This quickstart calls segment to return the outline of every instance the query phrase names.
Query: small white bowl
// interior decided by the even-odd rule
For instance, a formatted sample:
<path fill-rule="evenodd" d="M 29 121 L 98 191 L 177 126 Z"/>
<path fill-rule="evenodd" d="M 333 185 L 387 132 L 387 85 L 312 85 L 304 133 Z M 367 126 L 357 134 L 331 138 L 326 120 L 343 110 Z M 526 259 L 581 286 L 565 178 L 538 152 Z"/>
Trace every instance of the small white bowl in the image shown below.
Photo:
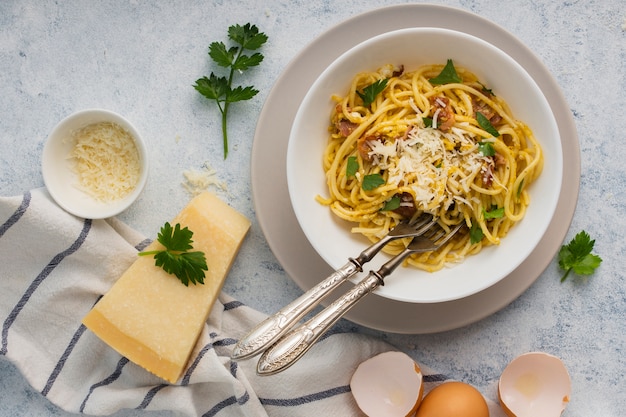
<path fill-rule="evenodd" d="M 342 54 L 318 77 L 304 98 L 293 122 L 288 144 L 286 170 L 289 194 L 295 214 L 304 233 L 314 249 L 333 268 L 339 268 L 351 257 L 355 257 L 371 243 L 367 239 L 349 232 L 353 224 L 338 219 L 329 208 L 315 201 L 315 195 L 329 196 L 322 165 L 323 152 L 327 144 L 331 110 L 335 104 L 330 96 L 346 92 L 355 74 L 364 71 L 374 71 L 388 64 L 403 65 L 407 72 L 426 64 L 444 64 L 451 58 L 454 64 L 467 69 L 508 103 L 515 117 L 526 122 L 540 142 L 544 153 L 545 163 L 541 175 L 529 188 L 531 202 L 523 220 L 512 229 L 499 245 L 483 248 L 480 254 L 469 256 L 455 266 L 430 273 L 410 267 L 400 267 L 375 292 L 380 296 L 399 301 L 414 303 L 435 303 L 455 300 L 467 297 L 493 285 L 508 275 L 530 255 L 543 236 L 554 215 L 560 192 L 563 166 L 560 138 L 557 124 L 545 96 L 534 81 L 519 64 L 504 52 L 483 40 L 467 34 L 447 29 L 431 28 L 409 28 L 386 33 L 367 40 Z M 380 254 L 364 268 L 376 270 L 389 256 Z"/>
<path fill-rule="evenodd" d="M 43 149 L 42 162 L 42 173 L 45 185 L 52 198 L 66 211 L 78 217 L 94 219 L 99 219 L 112 217 L 124 211 L 136 200 L 143 190 L 148 177 L 148 162 L 146 146 L 141 136 L 135 127 L 126 119 L 120 115 L 111 111 L 100 109 L 87 109 L 72 114 L 62 120 L 57 124 L 48 137 Z M 74 144 L 67 140 L 72 132 L 85 126 L 100 122 L 112 122 L 126 130 L 133 138 L 139 154 L 141 167 L 139 180 L 133 191 L 122 198 L 106 202 L 99 201 L 80 189 L 76 185 L 78 181 L 68 158 Z"/>

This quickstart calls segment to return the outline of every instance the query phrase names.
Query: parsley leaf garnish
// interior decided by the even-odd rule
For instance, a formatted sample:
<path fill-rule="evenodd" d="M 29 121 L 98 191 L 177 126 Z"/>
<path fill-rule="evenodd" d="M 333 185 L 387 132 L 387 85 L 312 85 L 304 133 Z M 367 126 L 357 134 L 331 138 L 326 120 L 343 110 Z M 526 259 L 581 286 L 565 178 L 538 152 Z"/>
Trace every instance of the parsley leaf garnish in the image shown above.
<path fill-rule="evenodd" d="M 489 211 L 486 211 L 483 207 L 483 216 L 485 220 L 501 218 L 505 215 L 504 214 L 505 210 L 504 207 L 499 208 L 495 207 L 491 207 L 493 208 Z"/>
<path fill-rule="evenodd" d="M 495 154 L 496 153 L 492 143 L 490 142 L 481 142 L 478 144 L 479 152 L 485 156 L 494 156 Z"/>
<path fill-rule="evenodd" d="M 457 73 L 452 60 L 448 59 L 446 64 L 440 73 L 435 77 L 428 80 L 431 84 L 436 85 L 440 85 L 454 83 L 458 83 L 462 82 L 462 78 Z"/>
<path fill-rule="evenodd" d="M 398 209 L 400 206 L 401 200 L 400 196 L 396 195 L 395 194 L 392 198 L 385 202 L 384 206 L 382 207 L 381 211 L 392 211 Z"/>
<path fill-rule="evenodd" d="M 243 26 L 239 25 L 230 26 L 228 30 L 228 37 L 239 46 L 228 47 L 222 42 L 212 42 L 209 47 L 209 55 L 217 65 L 230 69 L 228 77 L 223 76 L 219 77 L 212 72 L 208 77 L 204 76 L 196 81 L 194 88 L 205 97 L 216 102 L 222 117 L 222 128 L 224 155 L 225 160 L 228 152 L 227 117 L 230 104 L 236 102 L 248 100 L 260 92 L 251 86 L 239 86 L 233 87 L 233 80 L 235 72 L 241 72 L 260 64 L 264 58 L 262 54 L 256 52 L 249 56 L 244 54 L 244 50 L 257 50 L 269 39 L 264 33 L 260 33 L 257 27 L 249 23 Z"/>
<path fill-rule="evenodd" d="M 500 136 L 500 134 L 493 126 L 489 120 L 482 113 L 478 112 L 476 114 L 476 119 L 480 127 L 488 133 L 494 137 L 496 137 Z"/>
<path fill-rule="evenodd" d="M 492 90 L 493 89 L 488 88 L 484 85 L 481 83 L 480 82 L 481 87 L 481 91 L 485 94 L 489 96 L 495 96 L 495 95 Z"/>
<path fill-rule="evenodd" d="M 596 241 L 591 239 L 588 233 L 583 230 L 576 235 L 567 245 L 563 245 L 560 250 L 558 256 L 558 264 L 565 272 L 561 278 L 561 283 L 566 280 L 571 271 L 579 275 L 590 275 L 600 266 L 602 259 L 598 256 L 591 253 Z"/>
<path fill-rule="evenodd" d="M 376 96 L 384 90 L 388 82 L 388 79 L 380 79 L 371 84 L 363 89 L 362 92 L 357 91 L 357 93 L 363 101 L 363 106 L 368 108 L 376 98 Z"/>
<path fill-rule="evenodd" d="M 483 239 L 484 235 L 484 234 L 481 227 L 476 223 L 472 223 L 471 227 L 470 228 L 470 243 L 473 244 L 478 243 Z"/>
<path fill-rule="evenodd" d="M 366 191 L 372 190 L 386 183 L 385 182 L 385 181 L 381 174 L 376 173 L 376 174 L 365 175 L 363 179 L 362 185 L 362 189 Z"/>
<path fill-rule="evenodd" d="M 524 181 L 525 179 L 523 178 L 520 183 L 516 192 L 516 198 L 519 200 L 520 197 L 524 186 Z"/>
<path fill-rule="evenodd" d="M 346 176 L 349 178 L 355 176 L 355 175 L 358 170 L 359 166 L 358 161 L 356 156 L 350 156 L 347 161 L 346 172 Z"/>
<path fill-rule="evenodd" d="M 166 248 L 163 250 L 145 251 L 139 252 L 138 256 L 146 256 L 153 255 L 155 260 L 155 266 L 160 267 L 168 273 L 175 275 L 186 287 L 190 283 L 197 284 L 195 283 L 204 284 L 205 273 L 208 269 L 204 253 L 200 251 L 189 252 L 193 249 L 192 242 L 193 232 L 186 227 L 182 228 L 178 222 L 173 229 L 169 222 L 166 222 L 157 237 L 158 241 Z"/>
<path fill-rule="evenodd" d="M 426 128 L 428 128 L 432 127 L 433 123 L 433 119 L 430 117 L 423 117 L 422 119 Z"/>

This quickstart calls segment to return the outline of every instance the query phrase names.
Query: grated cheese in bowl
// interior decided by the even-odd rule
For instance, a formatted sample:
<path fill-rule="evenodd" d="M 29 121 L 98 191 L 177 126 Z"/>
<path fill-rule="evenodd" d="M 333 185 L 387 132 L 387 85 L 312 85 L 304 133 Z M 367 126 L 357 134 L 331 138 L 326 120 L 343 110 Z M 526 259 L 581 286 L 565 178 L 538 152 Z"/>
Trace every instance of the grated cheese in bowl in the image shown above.
<path fill-rule="evenodd" d="M 51 196 L 63 209 L 79 217 L 97 219 L 112 217 L 127 209 L 141 193 L 147 180 L 148 167 L 147 152 L 144 141 L 132 124 L 122 116 L 110 111 L 98 109 L 90 109 L 77 112 L 67 117 L 57 124 L 49 136 L 44 146 L 42 158 L 42 172 L 45 184 Z"/>
<path fill-rule="evenodd" d="M 73 148 L 69 155 L 73 169 L 78 177 L 78 187 L 98 200 L 105 202 L 120 199 L 131 193 L 139 182 L 141 171 L 140 157 L 134 140 L 131 134 L 116 123 L 106 121 L 90 124 L 72 132 L 71 141 Z"/>

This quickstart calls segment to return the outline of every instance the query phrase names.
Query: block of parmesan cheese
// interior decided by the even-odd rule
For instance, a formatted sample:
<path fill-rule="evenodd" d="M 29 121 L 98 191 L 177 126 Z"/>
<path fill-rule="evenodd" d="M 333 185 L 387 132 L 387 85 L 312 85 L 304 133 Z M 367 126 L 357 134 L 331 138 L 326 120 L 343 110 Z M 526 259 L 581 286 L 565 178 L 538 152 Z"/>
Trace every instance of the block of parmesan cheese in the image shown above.
<path fill-rule="evenodd" d="M 204 192 L 193 199 L 170 223 L 173 227 L 179 223 L 193 232 L 193 250 L 205 252 L 208 269 L 204 284 L 184 286 L 179 279 L 156 266 L 153 256 L 139 256 L 135 261 L 83 319 L 83 324 L 119 353 L 138 365 L 169 382 L 175 383 L 181 376 L 234 259 L 250 226 L 249 220 L 210 192 Z M 164 249 L 156 239 L 145 251 Z"/>

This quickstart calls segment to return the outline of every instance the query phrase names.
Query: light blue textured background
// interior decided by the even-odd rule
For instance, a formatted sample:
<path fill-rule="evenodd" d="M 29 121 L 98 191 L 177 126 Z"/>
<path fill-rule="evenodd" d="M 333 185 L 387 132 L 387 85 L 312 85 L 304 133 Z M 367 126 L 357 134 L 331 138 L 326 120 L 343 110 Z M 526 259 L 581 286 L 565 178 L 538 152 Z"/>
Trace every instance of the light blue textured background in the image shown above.
<path fill-rule="evenodd" d="M 0 10 L 0 196 L 16 195 L 43 185 L 39 164 L 44 140 L 55 124 L 68 114 L 84 108 L 99 107 L 115 110 L 133 121 L 149 141 L 152 168 L 149 183 L 138 202 L 119 217 L 144 234 L 153 237 L 164 220 L 173 217 L 189 198 L 180 185 L 184 169 L 199 169 L 208 160 L 228 186 L 227 201 L 251 219 L 255 217 L 249 181 L 250 149 L 257 118 L 270 88 L 293 57 L 320 33 L 352 16 L 381 6 L 403 3 L 383 0 L 305 1 L 187 1 L 147 2 L 138 0 L 78 1 L 1 1 Z M 497 379 L 508 362 L 521 353 L 537 350 L 550 352 L 564 359 L 573 380 L 572 400 L 565 413 L 565 417 L 622 416 L 626 407 L 625 381 L 626 363 L 626 288 L 625 277 L 626 139 L 626 4 L 623 0 L 517 1 L 485 0 L 450 0 L 432 2 L 468 10 L 491 20 L 515 35 L 542 60 L 559 84 L 571 108 L 579 134 L 582 162 L 580 197 L 567 240 L 583 228 L 596 239 L 596 251 L 605 261 L 593 277 L 559 283 L 559 271 L 554 260 L 531 288 L 502 311 L 465 328 L 434 335 L 404 336 L 374 331 L 346 322 L 341 324 L 386 340 L 439 372 L 478 386 L 485 395 L 495 400 Z M 206 53 L 209 42 L 223 39 L 229 24 L 253 22 L 271 38 L 263 52 L 266 59 L 253 75 L 243 74 L 261 91 L 256 98 L 238 107 L 230 122 L 231 153 L 227 161 L 222 160 L 218 112 L 191 88 L 194 81 L 211 70 Z M 285 274 L 268 247 L 256 221 L 223 290 L 254 308 L 270 313 L 297 296 L 301 291 Z M 0 356 L 0 416 L 69 416 L 31 388 L 10 362 Z M 172 415 L 168 413 L 127 411 L 118 416 Z"/>

